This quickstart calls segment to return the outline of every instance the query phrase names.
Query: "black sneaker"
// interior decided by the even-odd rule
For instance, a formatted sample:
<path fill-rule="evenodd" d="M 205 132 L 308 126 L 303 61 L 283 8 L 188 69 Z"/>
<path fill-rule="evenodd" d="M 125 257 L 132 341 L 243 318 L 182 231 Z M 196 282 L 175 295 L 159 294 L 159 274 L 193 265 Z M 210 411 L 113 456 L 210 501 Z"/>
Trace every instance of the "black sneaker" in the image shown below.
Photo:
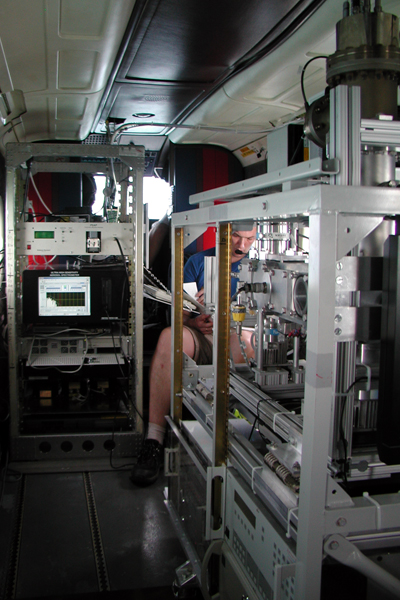
<path fill-rule="evenodd" d="M 146 439 L 143 443 L 141 451 L 136 463 L 131 472 L 130 479 L 134 484 L 141 486 L 147 486 L 152 484 L 157 480 L 162 462 L 162 455 L 163 447 L 155 439 Z"/>

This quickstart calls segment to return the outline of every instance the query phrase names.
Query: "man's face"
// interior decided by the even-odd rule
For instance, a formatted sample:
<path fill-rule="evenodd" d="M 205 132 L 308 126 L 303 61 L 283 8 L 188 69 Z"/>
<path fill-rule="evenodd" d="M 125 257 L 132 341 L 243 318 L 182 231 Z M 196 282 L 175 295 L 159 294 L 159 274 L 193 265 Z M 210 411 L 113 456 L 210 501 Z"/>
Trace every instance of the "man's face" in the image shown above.
<path fill-rule="evenodd" d="M 256 238 L 256 226 L 250 231 L 234 231 L 232 234 L 232 263 L 237 262 L 243 258 L 247 254 L 250 249 Z"/>

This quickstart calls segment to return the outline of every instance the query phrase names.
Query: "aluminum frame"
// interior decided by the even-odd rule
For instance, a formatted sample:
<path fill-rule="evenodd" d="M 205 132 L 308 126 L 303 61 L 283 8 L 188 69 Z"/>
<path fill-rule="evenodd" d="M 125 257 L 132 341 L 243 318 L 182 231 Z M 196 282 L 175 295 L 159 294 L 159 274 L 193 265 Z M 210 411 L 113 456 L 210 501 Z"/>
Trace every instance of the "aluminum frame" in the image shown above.
<path fill-rule="evenodd" d="M 221 223 L 242 220 L 249 216 L 261 222 L 287 221 L 301 217 L 308 219 L 310 231 L 310 253 L 308 277 L 309 301 L 308 312 L 315 317 L 308 320 L 307 363 L 305 386 L 303 437 L 308 443 L 303 443 L 301 481 L 297 512 L 289 511 L 286 515 L 286 526 L 297 538 L 295 589 L 295 599 L 319 598 L 320 576 L 316 573 L 315 565 L 321 564 L 324 556 L 323 543 L 326 535 L 335 533 L 372 536 L 384 529 L 389 538 L 397 530 L 400 519 L 400 500 L 397 495 L 382 501 L 376 498 L 371 502 L 365 497 L 354 503 L 345 494 L 341 504 L 332 505 L 331 497 L 339 491 L 327 474 L 330 451 L 331 423 L 334 394 L 334 384 L 338 358 L 335 351 L 338 341 L 335 331 L 335 290 L 338 262 L 388 215 L 400 214 L 400 196 L 398 190 L 377 188 L 318 184 L 313 186 L 214 206 L 207 206 L 191 211 L 175 214 L 172 218 L 174 226 L 183 228 L 185 235 L 206 225 L 217 226 Z M 249 450 L 231 442 L 229 460 L 243 477 L 251 470 L 250 489 L 265 500 L 265 486 L 261 485 L 263 467 L 254 465 L 246 469 L 244 462 Z M 211 414 L 203 419 L 203 426 L 208 427 L 213 423 L 215 440 L 220 434 Z M 381 525 L 371 525 L 379 516 Z"/>
<path fill-rule="evenodd" d="M 119 225 L 122 231 L 130 228 L 127 255 L 130 259 L 131 281 L 130 297 L 129 334 L 133 342 L 131 354 L 134 373 L 131 400 L 135 403 L 139 414 L 143 414 L 143 251 L 142 243 L 143 235 L 143 192 L 144 148 L 137 146 L 120 146 L 61 144 L 8 144 L 6 158 L 6 264 L 9 360 L 10 418 L 10 430 L 12 447 L 16 456 L 23 456 L 27 460 L 25 439 L 20 430 L 20 400 L 18 367 L 19 355 L 19 323 L 17 315 L 20 307 L 19 301 L 21 294 L 19 275 L 24 263 L 23 258 L 30 252 L 25 252 L 23 248 L 18 248 L 16 243 L 19 220 L 19 201 L 22 196 L 23 184 L 20 167 L 26 161 L 32 159 L 32 170 L 53 172 L 58 170 L 55 166 L 62 165 L 61 171 L 76 172 L 104 172 L 104 164 L 98 162 L 98 158 L 117 159 L 122 162 L 117 167 L 118 181 L 131 176 L 131 182 L 123 181 L 121 190 L 123 207 L 122 220 L 130 225 Z M 133 452 L 143 431 L 143 420 L 129 408 L 136 429 L 129 433 Z M 68 163 L 70 157 L 85 159 L 80 163 Z M 71 229 L 82 230 L 81 223 L 70 223 Z M 36 436 L 28 436 L 32 441 L 26 446 L 33 449 Z M 32 460 L 36 459 L 33 450 Z"/>

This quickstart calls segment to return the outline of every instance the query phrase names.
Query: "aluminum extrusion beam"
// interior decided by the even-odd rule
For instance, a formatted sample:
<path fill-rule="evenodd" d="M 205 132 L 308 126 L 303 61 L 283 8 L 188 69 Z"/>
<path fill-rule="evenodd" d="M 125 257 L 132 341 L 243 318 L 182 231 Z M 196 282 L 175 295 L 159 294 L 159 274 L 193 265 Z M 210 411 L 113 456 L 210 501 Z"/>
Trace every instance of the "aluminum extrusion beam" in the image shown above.
<path fill-rule="evenodd" d="M 232 373 L 230 378 L 231 386 L 231 393 L 247 407 L 252 412 L 259 417 L 263 423 L 271 428 L 273 432 L 277 434 L 287 441 L 295 441 L 299 450 L 302 444 L 302 418 L 286 410 L 277 402 L 270 398 L 264 393 Z"/>
<path fill-rule="evenodd" d="M 327 554 L 339 562 L 358 571 L 367 577 L 373 580 L 396 597 L 400 597 L 400 582 L 398 579 L 368 558 L 353 544 L 340 535 L 333 535 L 328 538 L 324 545 L 324 549 Z"/>
<path fill-rule="evenodd" d="M 213 362 L 215 375 L 214 398 L 214 426 L 213 461 L 213 466 L 221 466 L 226 464 L 228 452 L 228 435 L 226 423 L 228 417 L 229 403 L 229 359 L 230 337 L 230 303 L 231 287 L 230 282 L 231 260 L 231 224 L 221 224 L 218 231 L 217 239 L 218 289 L 217 302 L 214 321 L 214 353 Z"/>
<path fill-rule="evenodd" d="M 195 204 L 222 199 L 229 200 L 261 190 L 288 182 L 319 177 L 324 175 L 337 173 L 339 166 L 337 160 L 327 160 L 323 161 L 319 157 L 311 160 L 302 162 L 285 168 L 280 170 L 258 176 L 242 181 L 203 192 L 195 194 L 189 196 L 189 204 Z"/>
<path fill-rule="evenodd" d="M 145 150 L 143 146 L 137 146 L 125 145 L 121 146 L 115 145 L 66 144 L 26 143 L 7 143 L 6 167 L 16 167 L 33 157 L 48 157 L 52 156 L 57 157 L 110 158 L 119 158 L 123 160 L 135 158 L 144 160 Z"/>
<path fill-rule="evenodd" d="M 173 297 L 172 324 L 172 346 L 171 369 L 171 414 L 176 424 L 182 417 L 182 379 L 183 357 L 183 296 L 182 292 L 183 286 L 183 233 L 181 228 L 173 228 L 174 249 L 173 256 L 173 280 L 174 284 L 172 293 Z"/>
<path fill-rule="evenodd" d="M 369 143 L 380 146 L 400 146 L 400 125 L 399 121 L 389 121 L 370 119 L 361 119 L 361 143 Z"/>
<path fill-rule="evenodd" d="M 227 204 L 222 204 L 204 207 L 197 210 L 184 211 L 172 214 L 172 221 L 175 226 L 185 227 L 184 236 L 188 235 L 190 227 L 202 224 L 214 224 L 220 222 L 255 219 L 266 220 L 278 219 L 282 220 L 322 213 L 339 213 L 347 215 L 373 215 L 383 217 L 387 215 L 400 214 L 400 194 L 399 189 L 375 187 L 367 187 L 331 186 L 318 184 L 314 186 L 287 191 L 278 194 L 261 196 L 244 200 L 237 200 Z"/>
<path fill-rule="evenodd" d="M 335 278 L 334 280 L 337 231 L 335 214 L 314 215 L 310 216 L 310 239 L 309 288 L 313 293 L 309 295 L 308 313 L 314 317 L 308 322 L 307 347 L 307 364 L 304 401 L 304 410 L 303 439 L 307 440 L 302 449 L 302 461 L 301 482 L 299 498 L 299 512 L 295 593 L 296 600 L 308 600 L 312 598 L 318 598 L 320 594 L 321 571 L 315 567 L 322 564 L 322 543 L 324 532 L 324 511 L 326 503 L 326 487 L 320 483 L 326 481 L 327 459 L 329 452 L 330 426 L 332 407 L 332 366 L 334 362 L 334 336 L 333 327 L 326 327 L 326 323 L 334 323 L 334 310 Z"/>

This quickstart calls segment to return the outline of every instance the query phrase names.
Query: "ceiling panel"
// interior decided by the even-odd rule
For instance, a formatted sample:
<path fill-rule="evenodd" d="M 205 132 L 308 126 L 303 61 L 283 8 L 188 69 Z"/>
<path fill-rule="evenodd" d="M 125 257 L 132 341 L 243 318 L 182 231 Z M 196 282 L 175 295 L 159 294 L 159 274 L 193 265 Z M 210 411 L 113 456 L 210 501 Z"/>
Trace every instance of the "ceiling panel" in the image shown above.
<path fill-rule="evenodd" d="M 211 83 L 255 48 L 261 41 L 293 8 L 297 4 L 297 0 L 280 0 L 280 2 L 230 0 L 229 4 L 212 0 L 185 0 L 184 2 L 175 0 L 156 1 L 146 10 L 153 11 L 151 21 L 146 23 L 146 14 L 143 18 L 146 30 L 143 36 L 138 31 L 132 42 L 132 48 L 128 50 L 124 68 L 117 78 L 135 79 L 198 82 Z M 135 40 L 136 36 L 140 37 L 140 44 Z"/>
<path fill-rule="evenodd" d="M 317 53 L 331 54 L 336 22 L 342 18 L 342 4 L 334 0 L 327 0 L 309 16 L 301 26 L 297 29 L 281 44 L 243 71 L 228 79 L 216 93 L 193 111 L 185 122 L 194 125 L 211 127 L 220 123 L 221 115 L 229 113 L 232 122 L 225 122 L 226 127 L 233 128 L 239 124 L 242 130 L 248 125 L 253 126 L 255 140 L 267 130 L 271 130 L 300 116 L 304 108 L 300 85 L 301 71 L 306 62 Z M 305 87 L 308 98 L 323 92 L 326 86 L 324 60 L 309 64 L 305 76 Z M 212 139 L 214 143 L 223 145 L 234 151 L 241 138 L 216 132 Z M 177 129 L 170 136 L 173 143 L 193 143 L 193 138 L 183 129 Z M 246 106 L 248 111 L 247 116 L 243 116 Z"/>
<path fill-rule="evenodd" d="M 27 111 L 15 124 L 15 132 L 4 133 L 0 143 L 4 146 L 9 141 L 27 141 L 61 139 L 78 141 L 86 137 L 91 130 L 97 111 L 136 0 L 8 0 L 0 3 L 0 87 L 2 93 L 21 88 L 24 94 Z"/>
<path fill-rule="evenodd" d="M 78 38 L 83 39 L 101 39 L 106 31 L 107 25 L 109 6 L 109 0 L 61 0 L 60 6 L 59 19 L 59 35 L 61 38 L 70 39 Z"/>
<path fill-rule="evenodd" d="M 134 114 L 140 112 L 152 114 L 151 121 L 175 124 L 183 122 L 186 117 L 219 89 L 233 75 L 257 61 L 301 23 L 305 16 L 322 4 L 324 0 L 262 0 L 232 0 L 228 3 L 211 0 L 146 0 L 137 0 L 125 40 L 99 111 L 94 131 L 104 131 L 106 121 L 117 124 L 135 122 Z M 236 107 L 232 114 L 218 119 L 225 123 L 230 119 L 234 121 L 255 109 Z M 192 139 L 194 134 L 185 132 Z"/>
<path fill-rule="evenodd" d="M 115 119 L 119 122 L 125 121 L 130 122 L 139 120 L 134 116 L 138 113 L 149 113 L 155 116 L 146 120 L 149 121 L 170 123 L 177 119 L 182 111 L 202 94 L 203 88 L 196 85 L 172 84 L 152 84 L 151 86 L 143 82 L 136 82 L 135 85 L 129 85 L 125 83 L 116 83 L 113 88 L 109 98 L 109 103 L 111 107 L 108 113 L 108 119 Z"/>

